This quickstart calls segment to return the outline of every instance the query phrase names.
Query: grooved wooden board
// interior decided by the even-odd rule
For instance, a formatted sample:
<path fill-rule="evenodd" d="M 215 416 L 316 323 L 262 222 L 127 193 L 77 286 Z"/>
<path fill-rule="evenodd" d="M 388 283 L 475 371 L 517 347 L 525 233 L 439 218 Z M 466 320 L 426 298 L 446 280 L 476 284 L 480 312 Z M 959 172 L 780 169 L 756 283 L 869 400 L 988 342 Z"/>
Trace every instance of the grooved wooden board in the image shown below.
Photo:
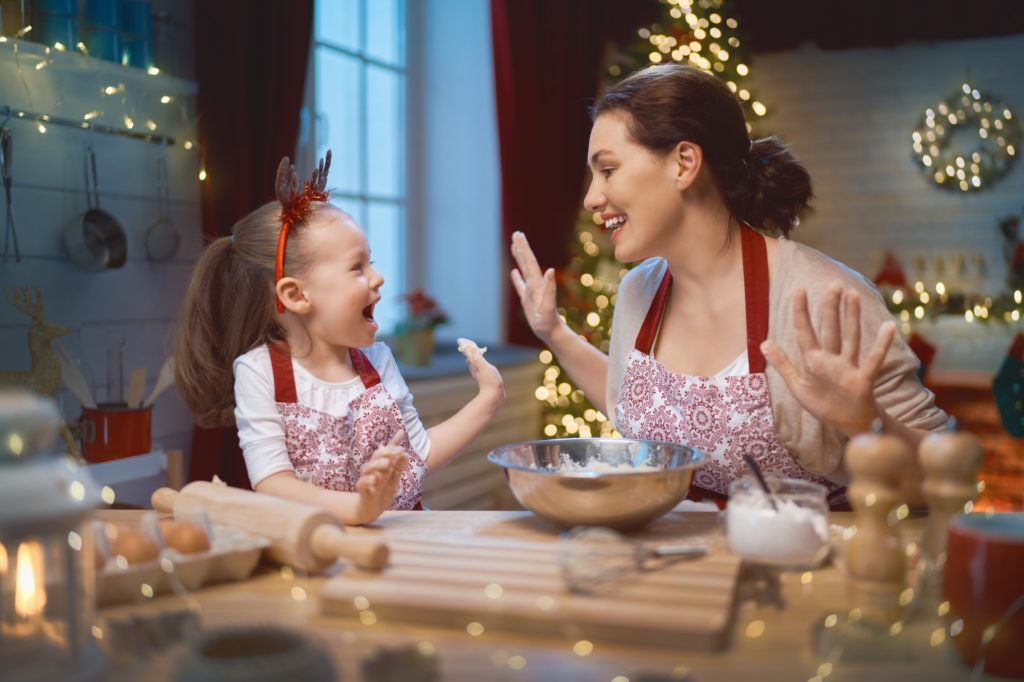
<path fill-rule="evenodd" d="M 490 522 L 479 526 L 480 515 L 464 512 L 413 512 L 388 518 L 380 528 L 363 531 L 384 534 L 392 549 L 390 565 L 379 575 L 350 569 L 329 580 L 319 593 L 322 614 L 358 619 L 364 598 L 377 623 L 415 623 L 465 630 L 470 623 L 479 623 L 487 633 L 508 632 L 677 649 L 718 649 L 725 646 L 740 565 L 740 559 L 727 552 L 716 513 L 671 513 L 632 538 L 662 544 L 702 539 L 711 549 L 706 557 L 670 563 L 652 571 L 630 573 L 597 595 L 572 594 L 565 586 L 560 571 L 558 533 L 552 526 L 526 512 L 487 515 Z"/>

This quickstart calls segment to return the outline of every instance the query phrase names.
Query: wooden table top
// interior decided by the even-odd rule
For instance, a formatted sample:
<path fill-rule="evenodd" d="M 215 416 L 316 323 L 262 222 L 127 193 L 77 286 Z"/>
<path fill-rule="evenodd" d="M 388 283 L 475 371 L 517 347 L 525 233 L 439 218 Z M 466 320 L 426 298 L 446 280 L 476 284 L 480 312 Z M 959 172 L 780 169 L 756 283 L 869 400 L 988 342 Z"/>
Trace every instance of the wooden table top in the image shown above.
<path fill-rule="evenodd" d="M 274 566 L 261 566 L 248 581 L 212 586 L 185 596 L 161 596 L 139 603 L 107 607 L 99 611 L 100 626 L 109 628 L 130 618 L 185 608 L 198 609 L 204 628 L 244 624 L 274 624 L 297 628 L 327 646 L 344 681 L 362 680 L 365 662 L 379 657 L 381 651 L 418 649 L 430 655 L 440 680 L 535 680 L 636 682 L 640 680 L 816 680 L 967 680 L 971 675 L 949 640 L 948 630 L 933 610 L 906 623 L 900 636 L 865 639 L 851 626 L 842 573 L 831 563 L 811 572 L 780 572 L 746 567 L 740 577 L 729 646 L 718 652 L 655 649 L 599 644 L 585 655 L 574 638 L 511 636 L 488 633 L 473 637 L 470 633 L 379 621 L 372 624 L 318 615 L 317 594 L 328 577 L 295 575 Z M 558 532 L 528 512 L 435 511 L 427 512 L 387 512 L 373 526 L 348 529 L 355 533 L 426 537 L 432 534 L 451 539 L 483 529 L 508 528 L 517 537 L 556 539 Z M 143 660 L 112 651 L 111 680 L 134 679 L 141 673 L 154 682 L 170 679 L 181 645 Z M 905 538 L 916 539 L 923 530 L 923 520 L 911 518 L 901 525 Z M 132 523 L 142 512 L 103 511 L 100 518 Z M 701 515 L 700 524 L 719 523 L 716 515 L 705 512 L 671 512 Z M 852 513 L 832 515 L 833 524 L 850 525 Z M 638 537 L 659 540 L 657 523 Z"/>

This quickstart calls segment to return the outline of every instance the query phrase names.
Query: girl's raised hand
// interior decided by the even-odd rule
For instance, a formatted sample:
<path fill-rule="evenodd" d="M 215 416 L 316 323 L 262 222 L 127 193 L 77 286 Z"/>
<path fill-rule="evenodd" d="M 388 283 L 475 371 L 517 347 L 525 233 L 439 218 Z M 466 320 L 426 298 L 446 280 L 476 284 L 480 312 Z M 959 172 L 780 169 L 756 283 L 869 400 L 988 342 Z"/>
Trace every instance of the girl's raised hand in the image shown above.
<path fill-rule="evenodd" d="M 398 431 L 386 445 L 379 447 L 363 465 L 356 487 L 359 498 L 357 513 L 360 523 L 369 523 L 389 508 L 398 492 L 401 476 L 409 462 L 408 456 L 400 446 L 405 433 Z"/>
<path fill-rule="evenodd" d="M 873 386 L 895 334 L 895 324 L 890 321 L 880 327 L 867 354 L 861 359 L 860 297 L 855 291 L 845 291 L 838 285 L 831 285 L 824 295 L 820 334 L 816 334 L 809 316 L 807 293 L 801 288 L 793 294 L 794 318 L 800 352 L 799 365 L 795 364 L 781 348 L 772 341 L 766 341 L 761 345 L 765 357 L 780 373 L 794 396 L 806 410 L 817 418 L 834 426 L 849 436 L 869 430 L 872 422 L 878 415 L 878 407 L 874 397 Z"/>
<path fill-rule="evenodd" d="M 518 269 L 511 270 L 511 279 L 530 327 L 537 337 L 546 343 L 550 343 L 551 336 L 560 323 L 556 307 L 556 295 L 555 272 L 550 268 L 542 273 L 537 260 L 523 232 L 516 231 L 512 236 L 511 252 Z"/>
<path fill-rule="evenodd" d="M 482 349 L 473 342 L 466 339 L 459 339 L 459 350 L 465 355 L 470 374 L 478 384 L 480 395 L 487 399 L 490 404 L 495 408 L 503 404 L 506 396 L 504 388 L 503 379 L 495 366 L 485 359 L 484 354 L 486 349 Z"/>

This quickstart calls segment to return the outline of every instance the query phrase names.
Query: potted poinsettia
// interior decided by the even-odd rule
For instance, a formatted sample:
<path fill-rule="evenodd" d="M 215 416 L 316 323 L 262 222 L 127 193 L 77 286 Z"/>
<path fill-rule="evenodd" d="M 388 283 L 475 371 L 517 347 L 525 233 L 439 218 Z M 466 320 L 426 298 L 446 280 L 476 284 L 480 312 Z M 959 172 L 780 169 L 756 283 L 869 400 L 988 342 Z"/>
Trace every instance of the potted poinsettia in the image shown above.
<path fill-rule="evenodd" d="M 402 295 L 407 305 L 407 316 L 396 325 L 395 335 L 397 343 L 399 360 L 404 364 L 419 366 L 428 365 L 434 348 L 434 329 L 439 325 L 447 323 L 449 319 L 436 300 L 427 295 L 421 288 Z"/>

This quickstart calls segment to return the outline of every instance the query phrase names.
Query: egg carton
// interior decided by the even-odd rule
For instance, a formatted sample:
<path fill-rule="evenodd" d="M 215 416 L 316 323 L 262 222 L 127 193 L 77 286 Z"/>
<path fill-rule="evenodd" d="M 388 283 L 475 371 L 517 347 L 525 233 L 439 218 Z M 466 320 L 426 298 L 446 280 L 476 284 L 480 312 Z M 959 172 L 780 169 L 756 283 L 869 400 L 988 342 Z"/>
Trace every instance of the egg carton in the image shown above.
<path fill-rule="evenodd" d="M 207 585 L 223 582 L 245 580 L 252 574 L 264 549 L 270 544 L 267 539 L 230 526 L 214 525 L 210 528 L 211 547 L 204 551 L 185 554 L 171 548 L 163 548 L 156 559 L 129 565 L 122 557 L 111 557 L 97 572 L 97 595 L 100 606 L 138 600 L 172 592 L 178 593 L 195 591 Z"/>

